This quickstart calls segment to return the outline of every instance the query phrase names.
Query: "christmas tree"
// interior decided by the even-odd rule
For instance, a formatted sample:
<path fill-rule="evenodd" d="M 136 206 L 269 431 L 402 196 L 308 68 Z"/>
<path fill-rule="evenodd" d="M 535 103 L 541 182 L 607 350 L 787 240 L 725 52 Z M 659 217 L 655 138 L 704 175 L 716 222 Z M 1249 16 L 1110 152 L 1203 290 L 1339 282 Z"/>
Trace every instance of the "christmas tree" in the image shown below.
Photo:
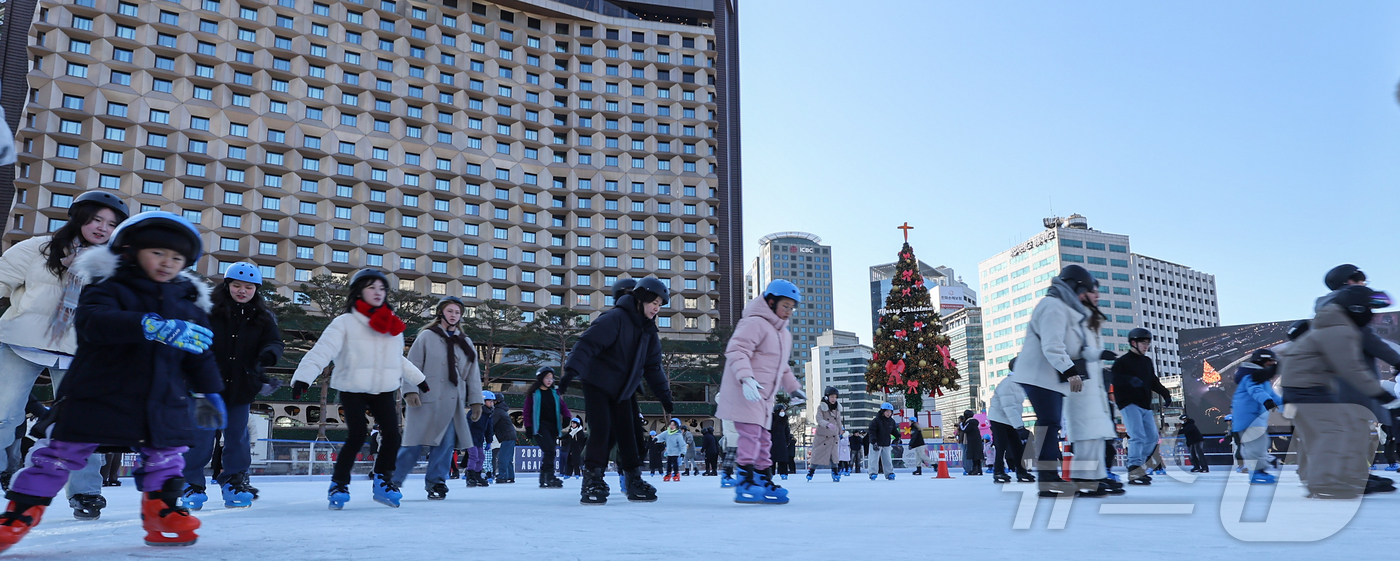
<path fill-rule="evenodd" d="M 900 252 L 891 288 L 874 330 L 874 353 L 866 373 L 867 391 L 871 393 L 904 392 L 907 406 L 917 411 L 922 410 L 922 395 L 941 396 L 943 388 L 959 389 L 959 375 L 956 362 L 950 358 L 947 336 L 943 335 L 938 305 L 933 303 L 920 271 L 918 261 L 907 239 L 909 226 L 901 227 L 905 232 L 905 242 Z"/>

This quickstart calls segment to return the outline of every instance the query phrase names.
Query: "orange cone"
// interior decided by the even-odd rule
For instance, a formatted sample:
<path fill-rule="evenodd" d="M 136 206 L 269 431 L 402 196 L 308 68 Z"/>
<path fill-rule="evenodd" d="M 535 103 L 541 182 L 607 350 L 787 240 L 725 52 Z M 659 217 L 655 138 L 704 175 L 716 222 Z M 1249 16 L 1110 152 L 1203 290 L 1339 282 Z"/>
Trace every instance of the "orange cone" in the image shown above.
<path fill-rule="evenodd" d="M 1074 455 L 1072 449 L 1068 443 L 1061 444 L 1062 450 L 1062 478 L 1067 481 L 1071 479 L 1071 463 Z"/>
<path fill-rule="evenodd" d="M 948 462 L 946 452 L 943 448 L 939 448 L 938 453 L 938 459 L 937 474 L 933 479 L 952 479 L 948 472 L 947 465 Z"/>

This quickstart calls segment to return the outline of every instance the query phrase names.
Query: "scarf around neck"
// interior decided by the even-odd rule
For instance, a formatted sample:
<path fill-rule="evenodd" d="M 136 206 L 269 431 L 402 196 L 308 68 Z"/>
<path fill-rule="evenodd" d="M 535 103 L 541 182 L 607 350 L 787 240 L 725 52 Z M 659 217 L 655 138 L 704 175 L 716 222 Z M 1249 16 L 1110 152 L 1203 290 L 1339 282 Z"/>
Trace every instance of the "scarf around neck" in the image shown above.
<path fill-rule="evenodd" d="M 451 384 L 457 386 L 459 381 L 457 373 L 457 356 L 452 347 L 456 347 L 462 350 L 470 364 L 476 360 L 475 354 L 460 331 L 455 331 L 450 334 L 443 330 L 440 324 L 435 324 L 427 330 L 436 334 L 444 340 L 448 347 L 447 357 L 448 375 Z"/>
<path fill-rule="evenodd" d="M 384 334 L 395 336 L 402 334 L 406 327 L 403 321 L 399 318 L 386 306 L 373 307 L 362 300 L 357 300 L 355 306 L 356 311 L 369 318 L 369 325 L 374 331 Z"/>
<path fill-rule="evenodd" d="M 68 330 L 73 325 L 76 309 L 83 286 L 83 279 L 71 271 L 71 266 L 80 253 L 92 246 L 84 246 L 78 238 L 74 240 L 69 249 L 69 254 L 61 260 L 65 270 L 59 281 L 62 288 L 62 293 L 50 322 L 47 334 L 51 345 L 58 346 Z M 56 247 L 49 250 L 55 251 Z"/>

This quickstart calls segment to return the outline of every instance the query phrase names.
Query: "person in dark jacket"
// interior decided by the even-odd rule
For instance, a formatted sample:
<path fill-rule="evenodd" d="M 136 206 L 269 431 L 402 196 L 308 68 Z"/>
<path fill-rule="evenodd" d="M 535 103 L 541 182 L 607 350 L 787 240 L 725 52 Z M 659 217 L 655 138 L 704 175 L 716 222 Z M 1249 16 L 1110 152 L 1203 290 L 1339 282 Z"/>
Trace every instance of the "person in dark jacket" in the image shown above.
<path fill-rule="evenodd" d="M 565 403 L 561 394 L 554 385 L 554 369 L 550 367 L 542 367 L 537 371 L 536 380 L 526 391 L 522 415 L 527 433 L 541 449 L 542 459 L 539 484 L 541 488 L 563 488 L 563 482 L 555 475 L 556 461 L 556 447 L 564 427 L 564 419 L 572 419 L 572 414 Z"/>
<path fill-rule="evenodd" d="M 1180 419 L 1182 423 L 1181 433 L 1184 437 L 1192 466 L 1191 472 L 1204 473 L 1209 473 L 1208 463 L 1205 456 L 1203 444 L 1203 436 L 1193 419 L 1182 415 Z"/>
<path fill-rule="evenodd" d="M 892 404 L 887 402 L 881 404 L 879 411 L 868 427 L 869 443 L 872 448 L 870 471 L 870 479 L 874 481 L 881 472 L 885 473 L 887 480 L 892 480 L 896 477 L 893 471 L 892 452 L 893 445 L 898 441 L 897 426 L 893 418 L 894 409 Z"/>
<path fill-rule="evenodd" d="M 650 431 L 649 435 L 650 439 L 647 443 L 647 449 L 650 474 L 654 476 L 660 473 L 664 473 L 666 469 L 665 462 L 665 443 L 654 440 L 658 434 L 657 431 Z"/>
<path fill-rule="evenodd" d="M 489 485 L 482 473 L 484 468 L 485 450 L 489 448 L 493 434 L 492 426 L 494 415 L 495 393 L 488 391 L 482 391 L 483 403 L 482 415 L 474 421 L 469 419 L 469 425 L 473 446 L 466 450 L 466 457 L 462 464 L 462 469 L 466 471 L 464 477 L 467 487 L 485 487 Z"/>
<path fill-rule="evenodd" d="M 866 443 L 864 431 L 855 431 L 849 438 L 851 458 L 850 462 L 851 468 L 847 470 L 847 475 L 854 473 L 860 473 L 863 459 L 866 455 Z"/>
<path fill-rule="evenodd" d="M 705 427 L 702 432 L 702 438 L 700 447 L 705 459 L 705 463 L 704 476 L 718 476 L 718 464 L 720 451 L 718 440 L 715 436 L 713 427 Z"/>
<path fill-rule="evenodd" d="M 37 525 L 46 506 L 67 480 L 70 472 L 83 468 L 100 446 L 135 448 L 143 458 L 134 478 L 142 496 L 141 515 L 148 545 L 187 545 L 195 542 L 199 521 L 177 502 L 184 488 L 182 452 L 196 443 L 197 429 L 224 428 L 225 408 L 220 393 L 224 388 L 213 353 L 207 352 L 214 338 L 209 328 L 209 286 L 183 269 L 200 258 L 202 245 L 198 229 L 177 214 L 155 211 L 136 215 L 116 229 L 109 249 L 83 252 L 72 266 L 96 282 L 82 290 L 74 319 L 79 345 L 65 382 L 57 390 L 49 441 L 33 450 L 27 467 L 16 474 L 7 495 L 11 503 L 0 519 L 0 552 L 11 546 Z"/>
<path fill-rule="evenodd" d="M 564 465 L 564 479 L 581 475 L 581 468 L 584 448 L 587 441 L 588 435 L 580 418 L 573 417 L 561 438 L 561 448 L 564 456 L 561 461 Z"/>
<path fill-rule="evenodd" d="M 635 407 L 632 402 L 644 379 L 668 416 L 673 409 L 670 386 L 662 367 L 661 345 L 655 319 L 669 298 L 669 290 L 661 280 L 649 276 L 639 280 L 631 292 L 618 298 L 616 306 L 599 316 L 580 337 L 565 365 L 565 374 L 558 387 L 565 392 L 570 381 L 577 377 L 582 382 L 590 439 L 585 451 L 585 470 L 580 502 L 584 504 L 605 504 L 610 490 L 603 478 L 609 455 L 609 444 L 618 446 L 617 462 L 624 473 L 627 496 L 630 501 L 650 502 L 656 500 L 655 489 L 641 477 Z"/>
<path fill-rule="evenodd" d="M 1152 406 L 1152 393 L 1160 395 L 1164 404 L 1169 405 L 1171 401 L 1171 393 L 1160 381 L 1155 372 L 1153 360 L 1145 355 L 1152 345 L 1153 334 L 1145 328 L 1135 328 L 1129 332 L 1130 351 L 1117 358 L 1112 369 L 1114 380 L 1113 387 L 1115 400 L 1120 412 L 1129 437 L 1127 460 L 1130 484 L 1150 484 L 1150 478 L 1145 478 L 1143 467 L 1158 444 L 1159 434 Z"/>
<path fill-rule="evenodd" d="M 922 429 L 919 425 L 917 419 L 911 418 L 910 423 L 911 436 L 908 449 L 914 459 L 915 464 L 915 468 L 912 475 L 922 475 L 922 467 L 925 465 L 934 466 L 930 459 Z M 908 467 L 908 460 L 906 460 L 905 467 Z"/>
<path fill-rule="evenodd" d="M 210 316 L 214 339 L 211 350 L 219 367 L 224 385 L 222 396 L 228 412 L 228 428 L 223 433 L 221 472 L 216 479 L 226 508 L 245 508 L 250 506 L 255 495 L 249 483 L 248 471 L 251 461 L 248 422 L 251 404 L 258 395 L 268 395 L 279 386 L 281 381 L 267 377 L 264 370 L 280 360 L 284 346 L 275 318 L 259 292 L 263 279 L 258 267 L 250 263 L 235 263 L 227 269 L 224 280 L 212 294 L 213 307 Z M 196 435 L 197 443 L 184 454 L 186 488 L 182 499 L 185 507 L 199 511 L 207 499 L 204 469 L 214 455 L 215 431 L 199 431 Z"/>
<path fill-rule="evenodd" d="M 509 407 L 502 394 L 502 398 L 498 401 L 494 408 L 491 425 L 494 438 L 500 443 L 500 447 L 496 450 L 494 458 L 495 462 L 494 470 L 496 483 L 500 484 L 515 483 L 515 470 L 514 453 L 517 437 L 517 431 L 509 414 Z"/>
<path fill-rule="evenodd" d="M 790 426 L 787 417 L 787 406 L 780 403 L 775 406 L 772 418 L 770 432 L 772 440 L 770 447 L 770 457 L 774 463 L 777 472 L 782 480 L 786 480 L 788 475 L 794 472 L 786 464 L 791 451 L 790 432 Z"/>

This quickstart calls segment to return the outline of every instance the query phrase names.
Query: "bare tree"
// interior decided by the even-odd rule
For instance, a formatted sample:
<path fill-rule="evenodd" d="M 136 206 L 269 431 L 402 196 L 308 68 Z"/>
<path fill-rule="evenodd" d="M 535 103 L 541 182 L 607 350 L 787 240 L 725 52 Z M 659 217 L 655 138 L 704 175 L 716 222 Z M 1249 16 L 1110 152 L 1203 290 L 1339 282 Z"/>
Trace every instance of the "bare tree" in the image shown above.
<path fill-rule="evenodd" d="M 554 362 L 562 366 L 567 360 L 569 351 L 589 325 L 590 320 L 588 315 L 570 308 L 540 310 L 536 314 L 535 319 L 525 326 L 524 335 L 526 345 L 537 349 L 531 354 L 541 354 L 544 361 Z"/>
<path fill-rule="evenodd" d="M 463 322 L 463 330 L 472 340 L 478 352 L 484 385 L 494 381 L 492 367 L 501 363 L 503 351 L 509 346 L 518 342 L 521 337 L 523 313 L 514 306 L 502 301 L 493 299 L 485 301 L 468 313 Z"/>

